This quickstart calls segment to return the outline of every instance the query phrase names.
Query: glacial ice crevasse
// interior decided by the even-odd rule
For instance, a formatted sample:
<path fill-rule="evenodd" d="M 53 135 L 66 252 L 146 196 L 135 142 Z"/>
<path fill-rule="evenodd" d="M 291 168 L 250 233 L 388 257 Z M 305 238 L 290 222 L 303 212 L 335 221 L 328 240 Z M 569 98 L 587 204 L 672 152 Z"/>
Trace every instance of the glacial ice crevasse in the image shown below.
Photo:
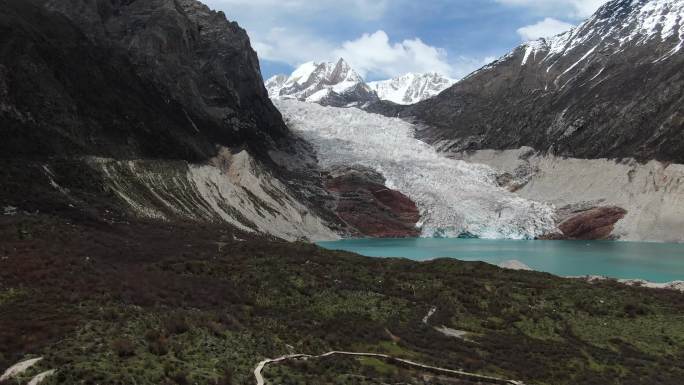
<path fill-rule="evenodd" d="M 490 167 L 447 158 L 425 143 L 414 138 L 415 126 L 402 120 L 364 112 L 355 108 L 336 108 L 289 100 L 280 100 L 275 102 L 291 129 L 315 146 L 321 167 L 325 169 L 338 165 L 361 165 L 378 171 L 386 178 L 388 187 L 397 190 L 410 197 L 419 207 L 421 215 L 422 234 L 427 237 L 438 236 L 454 237 L 464 233 L 469 233 L 482 238 L 530 239 L 554 230 L 553 207 L 547 204 L 524 199 L 498 186 L 496 182 L 496 171 Z"/>

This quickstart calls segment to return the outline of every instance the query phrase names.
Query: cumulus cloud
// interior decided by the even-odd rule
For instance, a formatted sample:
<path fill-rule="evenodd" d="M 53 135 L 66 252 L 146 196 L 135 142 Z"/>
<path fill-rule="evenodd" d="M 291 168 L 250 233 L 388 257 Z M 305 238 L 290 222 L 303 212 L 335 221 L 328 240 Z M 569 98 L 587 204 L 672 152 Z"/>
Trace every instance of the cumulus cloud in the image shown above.
<path fill-rule="evenodd" d="M 560 33 L 567 31 L 573 27 L 573 25 L 553 18 L 545 18 L 545 19 L 537 23 L 523 27 L 518 29 L 517 32 L 521 37 L 525 41 L 554 36 Z"/>
<path fill-rule="evenodd" d="M 529 9 L 533 14 L 537 15 L 544 16 L 544 19 L 536 23 L 519 28 L 517 32 L 523 40 L 534 40 L 540 38 L 553 36 L 568 30 L 575 25 L 562 20 L 567 20 L 574 21 L 575 23 L 592 15 L 601 5 L 605 4 L 607 0 L 495 0 L 499 3 L 510 6 L 523 7 Z"/>
<path fill-rule="evenodd" d="M 408 72 L 438 72 L 448 75 L 453 75 L 453 70 L 447 59 L 446 50 L 431 46 L 418 39 L 408 39 L 400 42 L 392 43 L 388 35 L 381 30 L 371 34 L 364 34 L 357 39 L 337 44 L 316 37 L 311 33 L 279 27 L 273 28 L 266 34 L 261 34 L 251 43 L 261 59 L 285 63 L 295 66 L 307 61 L 333 61 L 341 57 L 347 61 L 363 76 L 370 74 L 385 76 L 394 76 Z"/>
<path fill-rule="evenodd" d="M 329 57 L 331 52 L 335 49 L 335 45 L 329 42 L 324 39 L 316 38 L 314 34 L 307 31 L 296 30 L 283 27 L 276 27 L 269 30 L 265 33 L 253 34 L 252 45 L 260 59 L 284 63 L 294 65 L 316 59 L 321 60 Z"/>
<path fill-rule="evenodd" d="M 547 15 L 552 14 L 557 16 L 575 19 L 588 17 L 592 14 L 602 5 L 608 0 L 496 0 L 497 2 L 508 5 L 525 7 Z"/>
<path fill-rule="evenodd" d="M 417 38 L 393 42 L 385 31 L 380 30 L 373 33 L 366 33 L 356 39 L 337 44 L 316 37 L 311 33 L 283 28 L 272 28 L 268 33 L 259 35 L 259 39 L 251 43 L 261 59 L 289 64 L 295 66 L 308 61 L 334 61 L 342 57 L 364 77 L 379 78 L 393 77 L 409 72 L 438 72 L 448 76 L 459 78 L 489 62 L 494 58 L 481 59 L 462 56 L 449 58 L 445 49 L 429 45 Z"/>
<path fill-rule="evenodd" d="M 489 64 L 496 60 L 497 58 L 493 56 L 488 56 L 483 58 L 479 58 L 464 56 L 460 56 L 452 61 L 452 72 L 451 77 L 458 80 L 468 75 L 474 71 L 479 69 L 484 66 Z"/>
<path fill-rule="evenodd" d="M 378 75 L 394 76 L 408 72 L 426 72 L 431 71 L 451 75 L 453 71 L 447 60 L 447 54 L 445 50 L 440 48 L 431 46 L 426 44 L 418 38 L 404 40 L 400 42 L 392 43 L 388 35 L 384 31 L 380 30 L 371 34 L 364 34 L 356 40 L 344 42 L 341 47 L 333 51 L 332 56 L 337 57 L 342 57 L 364 76 L 370 73 Z"/>
<path fill-rule="evenodd" d="M 294 67 L 311 60 L 318 61 L 335 60 L 339 57 L 343 57 L 366 77 L 372 80 L 400 75 L 409 72 L 439 72 L 458 79 L 487 63 L 480 56 L 470 55 L 448 57 L 445 49 L 410 35 L 405 39 L 393 39 L 380 28 L 398 12 L 413 14 L 425 8 L 414 0 L 203 0 L 211 8 L 223 10 L 230 20 L 236 20 L 248 31 L 252 45 L 262 60 L 284 64 Z M 434 8 L 460 6 L 446 0 L 435 0 Z"/>

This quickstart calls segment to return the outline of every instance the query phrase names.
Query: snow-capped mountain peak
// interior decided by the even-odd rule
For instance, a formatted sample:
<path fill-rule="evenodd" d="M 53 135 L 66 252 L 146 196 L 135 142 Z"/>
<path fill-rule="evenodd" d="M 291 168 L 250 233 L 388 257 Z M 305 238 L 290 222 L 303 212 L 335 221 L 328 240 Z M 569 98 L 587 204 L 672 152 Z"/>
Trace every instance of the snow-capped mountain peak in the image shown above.
<path fill-rule="evenodd" d="M 575 28 L 559 35 L 523 44 L 496 61 L 471 74 L 446 91 L 426 102 L 398 111 L 389 109 L 388 114 L 409 117 L 430 127 L 421 131 L 421 139 L 454 153 L 476 149 L 501 149 L 516 148 L 529 145 L 537 150 L 582 158 L 628 158 L 684 161 L 681 141 L 683 108 L 681 87 L 684 71 L 684 0 L 613 0 L 606 3 L 592 16 Z"/>
<path fill-rule="evenodd" d="M 554 37 L 544 38 L 524 44 L 525 54 L 522 61 L 522 65 L 528 64 L 531 60 L 556 61 L 558 57 L 573 54 L 578 47 L 590 47 L 585 54 L 589 55 L 595 51 L 607 53 L 618 53 L 623 51 L 626 46 L 641 46 L 657 40 L 660 44 L 659 50 L 660 58 L 664 59 L 680 51 L 684 45 L 684 0 L 619 0 L 609 2 L 603 6 L 590 18 L 575 28 Z"/>
<path fill-rule="evenodd" d="M 277 75 L 268 79 L 265 83 L 270 97 L 274 99 L 296 99 L 302 101 L 314 102 L 325 105 L 340 106 L 361 106 L 380 99 L 391 101 L 398 104 L 412 104 L 434 96 L 455 83 L 455 81 L 437 73 L 410 73 L 387 80 L 366 83 L 361 75 L 350 66 L 344 59 L 340 58 L 335 62 L 308 62 L 301 65 L 290 75 Z"/>
<path fill-rule="evenodd" d="M 269 97 L 274 98 L 272 97 L 277 97 L 280 91 L 288 80 L 288 76 L 283 74 L 279 74 L 271 77 L 265 81 L 265 86 L 268 92 Z"/>
<path fill-rule="evenodd" d="M 455 80 L 446 77 L 438 73 L 431 72 L 422 74 L 416 73 L 410 73 L 387 80 L 368 83 L 372 90 L 377 92 L 380 99 L 391 101 L 398 104 L 413 104 L 434 96 L 438 94 L 455 83 Z"/>
<path fill-rule="evenodd" d="M 288 83 L 294 84 L 298 84 L 304 86 L 312 77 L 317 70 L 321 65 L 325 65 L 325 63 L 317 63 L 312 61 L 303 64 L 296 69 L 287 80 Z"/>
<path fill-rule="evenodd" d="M 340 58 L 335 62 L 308 62 L 301 65 L 288 77 L 284 75 L 278 75 L 267 80 L 265 84 L 271 98 L 280 99 L 295 99 L 305 101 L 337 106 L 358 105 L 377 100 L 377 96 L 366 84 L 363 79 L 344 59 Z"/>

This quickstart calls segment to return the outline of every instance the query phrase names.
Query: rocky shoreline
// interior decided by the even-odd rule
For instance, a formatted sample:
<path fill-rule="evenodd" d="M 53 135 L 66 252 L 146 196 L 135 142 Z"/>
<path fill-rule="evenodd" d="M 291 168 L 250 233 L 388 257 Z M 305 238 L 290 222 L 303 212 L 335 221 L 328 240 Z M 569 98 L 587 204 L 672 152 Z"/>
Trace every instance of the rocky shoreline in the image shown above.
<path fill-rule="evenodd" d="M 663 283 L 657 283 L 651 282 L 641 279 L 617 279 L 604 276 L 594 275 L 588 275 L 586 276 L 570 276 L 565 278 L 574 279 L 578 279 L 585 280 L 590 283 L 612 280 L 630 286 L 644 287 L 654 289 L 663 289 L 679 291 L 684 293 L 684 281 L 674 281 Z M 535 271 L 525 264 L 517 260 L 509 260 L 498 264 L 497 267 L 514 270 Z"/>
<path fill-rule="evenodd" d="M 657 283 L 651 282 L 641 279 L 617 279 L 614 281 L 627 285 L 631 286 L 644 287 L 654 289 L 665 289 L 679 291 L 684 293 L 684 281 L 675 281 L 664 283 Z M 577 277 L 583 279 L 591 283 L 614 279 L 609 277 L 601 276 L 587 276 L 583 277 Z M 571 278 L 576 278 L 574 277 L 568 277 Z"/>

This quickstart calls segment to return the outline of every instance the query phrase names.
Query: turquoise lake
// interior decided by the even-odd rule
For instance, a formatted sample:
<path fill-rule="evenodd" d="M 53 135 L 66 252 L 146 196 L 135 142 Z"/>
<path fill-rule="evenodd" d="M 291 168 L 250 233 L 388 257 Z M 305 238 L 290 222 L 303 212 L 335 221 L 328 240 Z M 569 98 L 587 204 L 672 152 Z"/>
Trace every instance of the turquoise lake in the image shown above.
<path fill-rule="evenodd" d="M 601 275 L 616 278 L 638 278 L 660 283 L 684 279 L 684 244 L 647 243 L 600 241 L 526 241 L 432 238 L 418 239 L 359 239 L 317 243 L 323 248 L 348 251 L 371 257 L 400 257 L 420 261 L 446 257 L 467 261 L 481 261 L 497 265 L 502 262 L 510 260 L 518 260 L 535 270 L 547 272 L 561 276 Z"/>

